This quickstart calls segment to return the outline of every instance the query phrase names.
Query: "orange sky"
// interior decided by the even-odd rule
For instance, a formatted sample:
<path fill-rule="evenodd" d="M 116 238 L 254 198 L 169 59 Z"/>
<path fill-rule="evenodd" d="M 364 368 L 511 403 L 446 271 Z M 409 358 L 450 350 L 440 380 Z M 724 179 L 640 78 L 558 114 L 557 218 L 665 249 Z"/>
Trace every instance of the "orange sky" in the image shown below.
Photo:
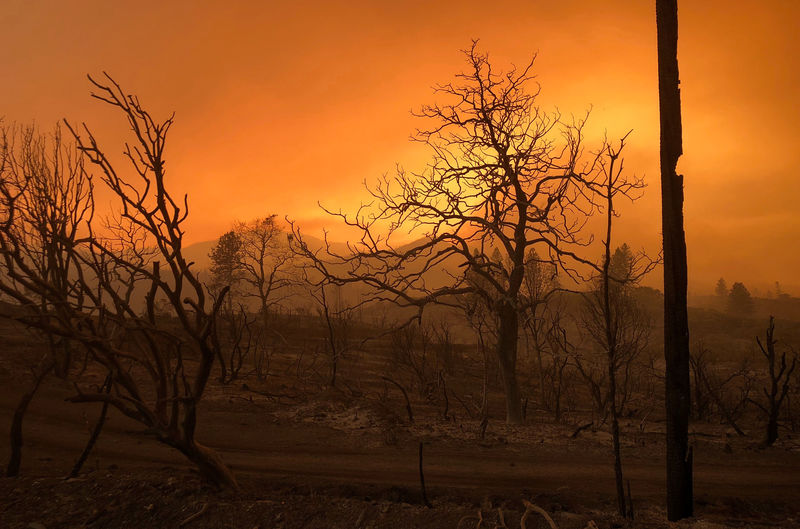
<path fill-rule="evenodd" d="M 361 183 L 393 169 L 396 161 L 411 169 L 425 162 L 425 153 L 407 139 L 417 124 L 408 111 L 431 100 L 431 85 L 451 78 L 463 65 L 459 50 L 476 37 L 497 64 L 524 63 L 535 50 L 543 107 L 578 113 L 593 105 L 592 131 L 616 137 L 633 128 L 625 164 L 651 183 L 645 198 L 623 212 L 617 239 L 654 251 L 659 243 L 658 129 L 654 2 L 641 0 L 518 1 L 290 1 L 60 1 L 3 0 L 0 4 L 0 115 L 11 121 L 36 121 L 46 127 L 61 117 L 89 123 L 112 152 L 119 151 L 124 125 L 117 114 L 90 99 L 85 74 L 108 71 L 158 117 L 177 112 L 167 151 L 170 186 L 190 194 L 189 243 L 214 238 L 240 220 L 270 213 L 291 216 L 312 232 L 327 224 L 336 235 L 336 226 L 319 214 L 317 200 L 333 208 L 352 209 L 364 196 Z M 742 281 L 764 294 L 776 279 L 791 293 L 800 296 L 800 208 L 800 133 L 795 123 L 800 115 L 800 1 L 698 0 L 680 2 L 680 45 L 685 155 L 679 167 L 686 175 L 686 215 L 691 291 L 709 293 L 718 277 Z"/>

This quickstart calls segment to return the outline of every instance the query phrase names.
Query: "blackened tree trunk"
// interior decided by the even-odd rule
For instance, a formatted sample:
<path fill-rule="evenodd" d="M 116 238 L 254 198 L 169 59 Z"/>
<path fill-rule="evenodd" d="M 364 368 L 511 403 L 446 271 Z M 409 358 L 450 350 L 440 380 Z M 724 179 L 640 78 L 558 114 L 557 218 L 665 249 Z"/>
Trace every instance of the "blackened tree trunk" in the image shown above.
<path fill-rule="evenodd" d="M 85 462 L 91 453 L 97 441 L 105 423 L 110 402 L 106 401 L 102 403 L 100 414 L 83 451 L 75 463 L 67 478 L 77 478 Z M 111 391 L 113 380 L 113 373 L 109 372 L 102 388 L 108 395 Z"/>
<path fill-rule="evenodd" d="M 51 364 L 35 375 L 33 385 L 21 398 L 13 415 L 10 431 L 10 454 L 6 469 L 6 477 L 17 477 L 19 474 L 22 456 L 23 440 L 22 428 L 25 415 L 29 405 L 40 386 L 42 381 L 52 370 L 54 366 Z"/>
<path fill-rule="evenodd" d="M 621 455 L 620 432 L 616 399 L 616 383 L 615 352 L 611 350 L 608 354 L 609 392 L 609 400 L 611 412 L 612 426 L 612 446 L 614 458 L 614 468 L 618 507 L 618 512 L 621 517 L 626 517 L 628 512 L 626 505 L 626 501 L 623 482 L 623 473 Z"/>
<path fill-rule="evenodd" d="M 606 196 L 607 202 L 607 229 L 604 244 L 604 257 L 602 273 L 603 317 L 606 337 L 607 353 L 608 385 L 608 401 L 610 406 L 612 425 L 612 444 L 614 459 L 614 467 L 618 506 L 618 512 L 621 517 L 627 517 L 626 500 L 624 490 L 620 440 L 620 433 L 616 392 L 617 387 L 616 378 L 617 356 L 617 334 L 616 327 L 621 323 L 612 319 L 610 284 L 610 273 L 612 224 L 614 214 L 613 201 L 613 167 L 609 177 Z"/>
<path fill-rule="evenodd" d="M 519 325 L 519 313 L 512 303 L 506 303 L 499 309 L 499 328 L 497 348 L 498 361 L 506 398 L 507 424 L 522 424 L 522 414 L 521 397 L 516 372 Z"/>
<path fill-rule="evenodd" d="M 663 236 L 665 316 L 664 349 L 666 364 L 665 393 L 667 425 L 666 439 L 667 499 L 667 518 L 672 521 L 691 516 L 693 511 L 692 473 L 691 456 L 688 449 L 688 424 L 690 407 L 689 338 L 687 307 L 687 273 L 685 237 L 683 223 L 683 176 L 676 173 L 677 162 L 682 153 L 682 136 L 677 46 L 678 33 L 677 0 L 656 0 L 659 96 L 660 112 L 660 151 L 662 198 L 662 230 Z"/>
<path fill-rule="evenodd" d="M 795 369 L 797 362 L 797 357 L 792 358 L 791 363 L 787 363 L 785 351 L 778 357 L 775 348 L 777 342 L 774 337 L 774 317 L 770 315 L 769 324 L 766 333 L 766 342 L 762 343 L 758 336 L 756 339 L 760 349 L 768 364 L 769 388 L 762 388 L 767 401 L 764 405 L 754 401 L 757 406 L 767 415 L 767 428 L 765 442 L 765 446 L 771 446 L 778 439 L 778 422 L 781 406 L 788 393 L 790 378 Z"/>
<path fill-rule="evenodd" d="M 182 453 L 195 465 L 203 478 L 212 485 L 220 489 L 227 489 L 238 490 L 239 487 L 234 475 L 230 469 L 222 460 L 216 451 L 193 440 L 186 441 L 174 444 L 170 443 Z"/>

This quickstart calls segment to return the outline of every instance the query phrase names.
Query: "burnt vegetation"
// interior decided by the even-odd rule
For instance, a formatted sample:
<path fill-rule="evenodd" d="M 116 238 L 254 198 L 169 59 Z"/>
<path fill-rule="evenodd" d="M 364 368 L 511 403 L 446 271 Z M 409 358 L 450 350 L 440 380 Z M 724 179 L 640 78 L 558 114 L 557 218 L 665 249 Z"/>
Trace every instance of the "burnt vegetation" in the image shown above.
<path fill-rule="evenodd" d="M 4 122 L 0 150 L 0 287 L 5 338 L 24 335 L 29 347 L 18 347 L 11 363 L 27 385 L 13 409 L 6 474 L 15 477 L 25 468 L 23 446 L 25 413 L 43 385 L 69 386 L 68 404 L 97 410 L 84 451 L 74 454 L 70 476 L 78 478 L 112 411 L 135 422 L 145 435 L 180 452 L 206 482 L 220 489 L 239 491 L 239 480 L 217 450 L 201 442 L 203 411 L 236 402 L 256 417 L 322 418 L 339 427 L 346 421 L 374 431 L 384 446 L 417 446 L 422 505 L 431 506 L 424 470 L 437 443 L 461 442 L 485 449 L 548 437 L 553 444 L 594 441 L 609 457 L 617 517 L 633 518 L 637 486 L 625 477 L 624 457 L 641 447 L 668 453 L 690 467 L 670 471 L 691 474 L 691 451 L 663 440 L 665 434 L 718 444 L 721 450 L 797 449 L 800 408 L 796 347 L 800 344 L 800 300 L 784 293 L 772 300 L 752 297 L 743 283 L 709 285 L 709 298 L 687 315 L 692 338 L 691 356 L 665 359 L 687 365 L 688 382 L 666 373 L 667 384 L 691 384 L 690 403 L 665 384 L 664 333 L 675 333 L 661 292 L 642 285 L 662 257 L 635 250 L 613 237 L 623 203 L 629 205 L 644 193 L 644 183 L 623 165 L 625 147 L 634 137 L 622 130 L 618 140 L 586 140 L 587 115 L 576 117 L 547 112 L 539 104 L 534 62 L 499 72 L 475 43 L 465 51 L 466 70 L 436 90 L 436 102 L 416 112 L 423 124 L 413 138 L 430 148 L 430 164 L 415 173 L 401 168 L 367 188 L 373 200 L 354 212 L 326 210 L 361 234 L 345 245 L 308 236 L 299 225 L 270 214 L 234 225 L 200 256 L 184 240 L 190 198 L 170 188 L 165 153 L 172 117 L 160 121 L 110 77 L 90 78 L 93 97 L 115 110 L 131 134 L 118 161 L 84 124 L 64 123 L 49 133 Z M 472 527 L 490 519 L 500 528 L 512 517 L 524 527 L 539 515 L 553 528 L 557 524 L 546 511 L 527 501 L 515 510 L 499 503 L 450 521 L 456 527 Z M 675 398 L 692 413 L 682 435 L 680 417 L 671 417 Z M 685 490 L 669 517 L 692 512 Z M 114 203 L 110 213 L 98 206 L 101 195 Z M 180 522 L 187 525 L 205 514 L 205 507 Z"/>

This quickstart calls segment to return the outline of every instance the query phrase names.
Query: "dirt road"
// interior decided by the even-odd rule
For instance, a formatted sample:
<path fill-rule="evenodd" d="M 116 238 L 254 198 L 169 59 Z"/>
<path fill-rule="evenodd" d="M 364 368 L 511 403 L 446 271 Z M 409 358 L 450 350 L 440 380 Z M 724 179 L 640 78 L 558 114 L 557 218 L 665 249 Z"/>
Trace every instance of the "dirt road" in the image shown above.
<path fill-rule="evenodd" d="M 417 441 L 405 440 L 392 447 L 376 441 L 376 432 L 368 430 L 344 431 L 323 426 L 282 421 L 253 407 L 232 406 L 232 410 L 210 409 L 202 411 L 200 440 L 216 448 L 238 473 L 306 483 L 336 482 L 415 488 L 418 482 Z M 571 443 L 560 446 L 547 443 L 499 444 L 488 448 L 464 441 L 427 438 L 425 450 L 426 481 L 432 489 L 457 489 L 470 494 L 541 494 L 581 498 L 583 503 L 605 503 L 611 500 L 614 491 L 610 457 L 605 447 Z M 700 445 L 696 453 L 695 479 L 696 495 L 701 502 L 740 501 L 764 501 L 788 504 L 800 498 L 800 454 L 783 450 L 747 450 L 732 454 Z M 65 403 L 68 387 L 50 388 L 37 395 L 26 420 L 23 472 L 65 472 L 82 449 L 98 408 Z M 111 414 L 95 453 L 86 465 L 104 467 L 114 464 L 124 471 L 144 467 L 188 467 L 181 455 L 142 433 L 139 425 L 118 414 Z M 625 474 L 637 501 L 659 502 L 664 493 L 661 448 L 657 445 L 628 448 L 624 454 Z M 19 391 L 12 384 L 0 391 L 0 425 L 7 429 Z M 0 453 L 7 453 L 7 436 L 1 436 Z"/>

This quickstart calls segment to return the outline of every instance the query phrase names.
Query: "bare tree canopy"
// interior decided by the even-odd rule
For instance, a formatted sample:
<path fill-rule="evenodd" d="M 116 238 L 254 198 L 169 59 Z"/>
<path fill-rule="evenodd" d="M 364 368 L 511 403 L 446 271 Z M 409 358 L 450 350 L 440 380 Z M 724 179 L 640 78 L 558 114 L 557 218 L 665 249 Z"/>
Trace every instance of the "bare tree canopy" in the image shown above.
<path fill-rule="evenodd" d="M 294 227 L 301 251 L 310 258 L 323 276 L 338 283 L 361 283 L 370 287 L 375 297 L 422 309 L 429 303 L 456 305 L 455 295 L 472 293 L 484 299 L 497 321 L 497 342 L 495 347 L 506 394 L 507 420 L 513 424 L 521 421 L 520 391 L 515 377 L 520 313 L 523 303 L 522 288 L 529 249 L 536 249 L 542 261 L 556 263 L 561 270 L 574 275 L 576 263 L 589 263 L 577 254 L 592 239 L 582 232 L 596 197 L 589 184 L 602 172 L 610 152 L 605 144 L 592 153 L 584 153 L 583 129 L 587 118 L 565 120 L 557 113 L 547 113 L 537 104 L 540 87 L 533 78 L 534 59 L 521 68 L 495 72 L 486 54 L 479 52 L 476 41 L 464 54 L 469 68 L 453 82 L 436 87 L 439 103 L 424 106 L 416 115 L 431 125 L 416 132 L 414 139 L 428 146 L 433 156 L 423 172 L 408 172 L 400 167 L 394 176 L 385 176 L 369 191 L 374 199 L 353 214 L 328 211 L 362 232 L 359 242 L 349 245 L 349 253 L 312 252 Z M 401 247 L 391 243 L 394 233 L 419 234 L 418 241 Z M 441 272 L 444 263 L 464 270 L 461 274 Z"/>
<path fill-rule="evenodd" d="M 287 235 L 276 220 L 276 215 L 272 214 L 246 222 L 240 222 L 235 225 L 234 231 L 241 242 L 240 254 L 240 263 L 242 274 L 242 281 L 250 287 L 244 294 L 257 299 L 262 317 L 266 319 L 271 308 L 285 300 L 290 295 L 289 288 L 296 279 L 297 272 L 294 268 L 293 255 L 287 240 Z"/>
<path fill-rule="evenodd" d="M 162 442 L 181 451 L 213 484 L 236 487 L 236 480 L 214 451 L 195 441 L 198 404 L 203 395 L 215 356 L 213 333 L 224 290 L 213 303 L 182 253 L 184 223 L 188 214 L 188 199 L 175 200 L 167 189 L 164 154 L 165 142 L 173 118 L 159 122 L 107 75 L 102 82 L 90 78 L 95 90 L 92 96 L 118 109 L 125 117 L 135 140 L 123 150 L 130 163 L 131 176 L 125 176 L 109 159 L 86 125 L 80 130 L 67 125 L 83 158 L 62 171 L 58 155 L 27 171 L 8 170 L 4 163 L 0 188 L 0 290 L 19 306 L 5 315 L 53 335 L 65 337 L 82 345 L 90 362 L 112 375 L 114 392 L 77 385 L 73 402 L 107 402 L 125 415 L 145 425 Z M 115 200 L 115 212 L 104 219 L 95 214 L 92 182 L 99 180 Z M 158 300 L 165 300 L 171 315 L 177 319 L 180 331 L 165 331 L 156 310 Z M 90 178 L 84 160 L 100 173 Z M 37 141 L 25 140 L 25 146 L 35 146 Z"/>

